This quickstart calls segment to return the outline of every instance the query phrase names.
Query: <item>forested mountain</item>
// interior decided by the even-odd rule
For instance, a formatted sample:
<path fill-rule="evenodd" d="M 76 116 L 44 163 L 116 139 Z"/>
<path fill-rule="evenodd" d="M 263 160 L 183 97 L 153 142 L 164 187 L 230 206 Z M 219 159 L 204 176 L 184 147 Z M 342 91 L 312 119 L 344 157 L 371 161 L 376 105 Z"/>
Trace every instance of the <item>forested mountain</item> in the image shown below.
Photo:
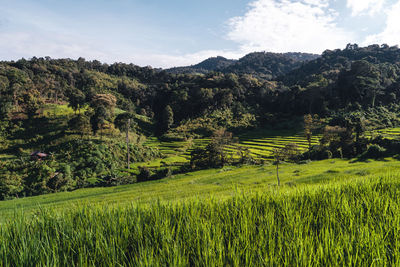
<path fill-rule="evenodd" d="M 315 59 L 319 57 L 319 55 L 302 53 L 282 53 L 259 52 L 254 52 L 256 53 L 251 53 L 243 57 L 233 64 L 221 70 L 221 71 L 225 73 L 246 74 L 250 74 L 254 76 L 262 79 L 271 80 L 283 75 L 299 67 L 304 63 L 311 60 Z"/>
<path fill-rule="evenodd" d="M 283 94 L 290 98 L 286 102 L 289 111 L 295 109 L 304 111 L 308 105 L 308 112 L 325 114 L 331 111 L 341 108 L 372 108 L 378 106 L 387 106 L 391 104 L 395 104 L 400 92 L 399 76 L 400 74 L 400 51 L 397 46 L 391 47 L 384 45 L 373 45 L 366 47 L 359 47 L 355 44 L 353 45 L 349 44 L 344 50 L 326 50 L 320 58 L 309 62 L 285 75 L 279 78 L 279 81 L 290 89 Z M 296 107 L 289 105 L 298 102 Z M 282 104 L 283 99 L 276 101 Z"/>
<path fill-rule="evenodd" d="M 230 60 L 223 57 L 218 57 L 210 58 L 198 64 L 191 66 L 168 69 L 166 71 L 170 73 L 180 74 L 184 73 L 188 74 L 203 73 L 207 73 L 212 71 L 216 71 L 224 73 L 247 74 L 251 74 L 258 78 L 270 80 L 283 75 L 299 67 L 303 63 L 318 58 L 319 55 L 304 53 L 286 53 L 254 52 L 256 53 L 251 53 L 237 60 Z"/>
<path fill-rule="evenodd" d="M 173 74 L 148 67 L 143 68 L 132 64 L 117 63 L 110 65 L 94 61 L 62 59 L 38 58 L 0 63 L 0 89 L 1 99 L 0 108 L 2 118 L 18 117 L 21 112 L 33 112 L 35 106 L 31 103 L 40 100 L 47 102 L 63 101 L 82 106 L 90 104 L 96 94 L 109 93 L 115 96 L 117 106 L 123 110 L 129 110 L 152 118 L 157 122 L 159 134 L 166 131 L 162 124 L 166 106 L 170 106 L 173 116 L 173 129 L 195 118 L 211 116 L 227 116 L 226 111 L 236 122 L 231 125 L 239 125 L 239 120 L 263 120 L 267 114 L 285 114 L 289 116 L 310 113 L 325 115 L 340 109 L 370 108 L 395 104 L 400 96 L 399 78 L 400 72 L 400 48 L 375 45 L 363 48 L 349 44 L 344 50 L 324 51 L 322 56 L 305 63 L 301 60 L 310 60 L 314 55 L 295 53 L 282 54 L 264 53 L 252 53 L 233 63 L 223 58 L 216 58 L 199 64 L 204 69 L 211 69 L 215 66 L 222 66 L 228 73 L 210 72 L 202 75 L 188 74 Z M 270 78 L 277 76 L 274 80 L 267 80 L 259 77 Z"/>

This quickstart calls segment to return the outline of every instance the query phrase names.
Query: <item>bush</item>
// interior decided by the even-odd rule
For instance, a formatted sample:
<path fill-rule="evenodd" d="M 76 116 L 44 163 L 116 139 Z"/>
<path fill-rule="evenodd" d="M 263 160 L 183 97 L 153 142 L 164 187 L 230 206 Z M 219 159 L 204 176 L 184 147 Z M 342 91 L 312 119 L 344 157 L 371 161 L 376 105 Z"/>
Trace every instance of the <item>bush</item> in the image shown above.
<path fill-rule="evenodd" d="M 158 170 L 154 176 L 155 179 L 161 179 L 166 178 L 172 176 L 173 172 L 171 168 L 170 167 L 166 167 L 168 168 L 165 168 Z"/>
<path fill-rule="evenodd" d="M 186 137 L 184 136 L 182 136 L 177 133 L 166 133 L 161 136 L 160 135 L 160 140 L 163 141 L 167 142 L 182 141 L 186 141 Z"/>
<path fill-rule="evenodd" d="M 368 147 L 367 151 L 366 151 L 360 155 L 360 158 L 363 159 L 376 159 L 384 157 L 386 154 L 386 149 L 376 144 L 373 144 Z"/>
<path fill-rule="evenodd" d="M 149 181 L 152 175 L 151 171 L 146 167 L 140 167 L 139 170 L 140 171 L 137 177 L 137 182 L 140 182 Z"/>

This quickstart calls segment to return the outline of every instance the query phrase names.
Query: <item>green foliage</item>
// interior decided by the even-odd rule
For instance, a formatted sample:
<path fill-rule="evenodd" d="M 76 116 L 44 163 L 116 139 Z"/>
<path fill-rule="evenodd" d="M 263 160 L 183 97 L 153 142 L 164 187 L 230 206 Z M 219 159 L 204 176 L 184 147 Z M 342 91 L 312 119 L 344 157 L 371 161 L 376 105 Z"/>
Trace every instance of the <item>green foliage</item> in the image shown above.
<path fill-rule="evenodd" d="M 167 105 L 163 111 L 160 123 L 160 128 L 161 132 L 166 132 L 170 129 L 173 124 L 174 120 L 173 110 L 172 110 L 171 106 Z"/>
<path fill-rule="evenodd" d="M 376 159 L 384 157 L 386 153 L 386 149 L 376 144 L 373 144 L 367 147 L 369 148 L 363 153 L 360 156 L 361 159 Z"/>
<path fill-rule="evenodd" d="M 78 188 L 96 186 L 114 185 L 134 182 L 122 171 L 125 165 L 126 151 L 126 145 L 120 141 L 113 142 L 109 141 L 105 141 L 78 139 L 73 139 L 47 148 L 48 151 L 52 152 L 53 155 L 43 160 L 36 161 L 21 154 L 21 159 L 11 160 L 6 161 L 1 167 L 4 171 L 0 170 L 0 200 L 12 196 L 16 197 L 26 195 L 33 195 L 70 190 L 74 190 Z M 130 144 L 130 157 L 135 162 L 141 162 L 150 160 L 161 156 L 157 149 Z"/>
<path fill-rule="evenodd" d="M 43 104 L 43 100 L 41 99 L 40 92 L 36 90 L 30 90 L 23 94 L 22 99 L 22 105 L 24 109 L 24 111 L 28 117 L 30 119 L 31 119 L 36 115 L 37 111 L 41 108 Z"/>
<path fill-rule="evenodd" d="M 151 171 L 146 167 L 140 167 L 139 170 L 139 174 L 137 176 L 137 181 L 140 182 L 149 181 L 152 175 Z"/>
<path fill-rule="evenodd" d="M 10 197 L 14 197 L 20 195 L 23 190 L 22 180 L 21 176 L 15 173 L 11 172 L 0 173 L 0 199 L 5 199 Z M 6 167 L 4 165 L 0 167 Z"/>
<path fill-rule="evenodd" d="M 29 167 L 29 172 L 27 176 L 24 180 L 24 191 L 28 196 L 37 195 L 45 193 L 49 193 L 47 184 L 51 178 L 56 175 L 56 170 L 51 166 L 52 164 L 48 162 L 37 161 L 31 163 Z"/>
<path fill-rule="evenodd" d="M 220 129 L 213 134 L 211 141 L 205 148 L 199 148 L 192 150 L 190 163 L 192 168 L 201 167 L 199 168 L 212 167 L 222 167 L 229 162 L 228 155 L 227 151 L 225 150 L 226 146 L 232 144 L 234 140 L 232 133 L 228 132 L 224 129 Z"/>
<path fill-rule="evenodd" d="M 74 131 L 82 136 L 86 134 L 90 133 L 90 118 L 84 114 L 79 114 L 68 121 L 68 128 L 73 131 Z"/>
<path fill-rule="evenodd" d="M 86 104 L 86 97 L 84 93 L 78 89 L 76 90 L 71 90 L 67 91 L 67 93 L 69 105 L 75 112 L 79 110 Z"/>
<path fill-rule="evenodd" d="M 131 128 L 127 130 L 129 130 L 135 129 L 136 124 L 134 120 L 135 118 L 134 114 L 127 112 L 123 112 L 125 113 L 118 114 L 115 119 L 114 122 L 115 127 L 119 129 L 120 131 L 125 132 L 127 129 L 128 127 L 128 120 L 129 122 L 129 128 Z"/>

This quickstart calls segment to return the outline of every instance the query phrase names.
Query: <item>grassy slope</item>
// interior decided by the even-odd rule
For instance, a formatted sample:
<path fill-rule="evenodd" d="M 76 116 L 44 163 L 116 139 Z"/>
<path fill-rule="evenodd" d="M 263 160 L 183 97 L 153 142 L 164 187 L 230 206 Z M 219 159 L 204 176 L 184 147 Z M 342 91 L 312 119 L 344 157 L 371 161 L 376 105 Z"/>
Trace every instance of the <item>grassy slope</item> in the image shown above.
<path fill-rule="evenodd" d="M 114 205 L 125 205 L 133 203 L 149 203 L 159 200 L 173 201 L 184 200 L 194 197 L 206 198 L 212 196 L 218 198 L 224 198 L 232 195 L 238 189 L 247 192 L 259 192 L 268 191 L 276 186 L 275 166 L 271 165 L 259 166 L 229 167 L 222 169 L 216 169 L 200 171 L 178 175 L 160 180 L 117 187 L 82 189 L 71 192 L 66 192 L 0 202 L 0 218 L 4 219 L 12 217 L 15 212 L 22 212 L 29 214 L 40 208 L 52 207 L 62 210 L 84 204 L 96 204 L 109 206 Z M 393 159 L 388 159 L 380 161 L 362 162 L 352 162 L 337 159 L 314 162 L 300 165 L 294 164 L 284 164 L 281 168 L 280 175 L 283 184 L 300 186 L 311 184 L 319 184 L 334 181 L 345 181 L 351 179 L 370 177 L 378 177 L 388 173 L 397 173 L 400 162 Z"/>
<path fill-rule="evenodd" d="M 265 188 L 263 194 L 250 195 L 245 192 L 236 194 L 224 201 L 216 199 L 193 199 L 171 205 L 164 202 L 154 202 L 150 205 L 106 206 L 77 206 L 71 211 L 56 212 L 44 209 L 37 211 L 29 224 L 23 214 L 0 229 L 0 257 L 4 266 L 29 266 L 33 265 L 62 266 L 267 266 L 400 266 L 400 176 L 398 172 L 378 179 L 379 176 L 335 183 L 324 186 L 310 185 L 298 188 L 284 187 L 279 190 Z"/>

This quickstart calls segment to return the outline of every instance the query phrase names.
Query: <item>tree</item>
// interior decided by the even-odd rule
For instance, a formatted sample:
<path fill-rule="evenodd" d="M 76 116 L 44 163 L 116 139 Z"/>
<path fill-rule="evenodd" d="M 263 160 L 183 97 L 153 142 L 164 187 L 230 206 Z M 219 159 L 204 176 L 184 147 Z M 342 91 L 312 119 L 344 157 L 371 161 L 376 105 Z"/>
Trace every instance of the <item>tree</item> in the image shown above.
<path fill-rule="evenodd" d="M 113 116 L 114 112 L 114 109 L 116 105 L 116 97 L 111 94 L 97 94 L 93 96 L 92 100 L 91 105 L 94 110 L 94 112 L 90 119 L 90 122 L 92 126 L 93 133 L 96 135 L 97 131 L 103 129 L 107 121 L 110 121 Z"/>
<path fill-rule="evenodd" d="M 84 134 L 89 132 L 90 130 L 90 121 L 89 117 L 83 114 L 79 114 L 68 121 L 68 128 L 81 134 L 81 138 L 83 138 Z"/>
<path fill-rule="evenodd" d="M 333 126 L 326 126 L 323 131 L 323 135 L 320 141 L 321 145 L 328 147 L 331 152 L 334 153 L 338 152 L 341 159 L 345 155 L 349 155 L 353 154 L 353 146 L 354 142 L 351 128 L 347 127 Z"/>
<path fill-rule="evenodd" d="M 381 74 L 379 69 L 380 65 L 371 63 L 365 60 L 359 60 L 352 63 L 350 71 L 344 71 L 339 75 L 338 82 L 338 87 L 339 91 L 344 99 L 348 102 L 352 102 L 357 101 L 361 103 L 365 106 L 370 105 L 374 108 L 377 95 L 383 94 L 383 90 L 384 88 L 381 83 Z"/>
<path fill-rule="evenodd" d="M 92 106 L 95 107 L 102 106 L 107 108 L 110 112 L 110 114 L 112 114 L 114 113 L 114 109 L 116 105 L 117 100 L 115 96 L 111 94 L 97 94 L 93 96 L 91 103 Z"/>
<path fill-rule="evenodd" d="M 92 116 L 90 118 L 90 122 L 92 130 L 94 135 L 96 135 L 98 131 L 102 129 L 107 119 L 109 118 L 108 113 L 105 107 L 103 106 L 100 106 L 96 107 L 94 112 Z"/>
<path fill-rule="evenodd" d="M 12 108 L 13 101 L 12 96 L 12 92 L 10 91 L 8 78 L 0 75 L 0 120 L 4 120 L 9 118 L 10 111 Z"/>
<path fill-rule="evenodd" d="M 74 110 L 75 114 L 77 110 L 78 111 L 80 115 L 80 109 L 84 106 L 86 101 L 86 97 L 84 93 L 81 91 L 77 89 L 78 90 L 70 90 L 67 95 L 69 103 L 69 106 Z"/>
<path fill-rule="evenodd" d="M 127 154 L 127 168 L 129 171 L 130 167 L 130 163 L 129 138 L 129 131 L 133 129 L 134 129 L 135 126 L 133 122 L 134 118 L 135 118 L 133 114 L 128 112 L 126 112 L 118 115 L 114 121 L 114 124 L 121 132 L 124 131 L 126 132 L 126 136 Z"/>
<path fill-rule="evenodd" d="M 318 115 L 314 115 L 314 117 L 310 114 L 306 114 L 308 115 L 304 115 L 303 119 L 304 125 L 304 133 L 308 144 L 309 152 L 311 149 L 312 143 L 312 139 L 313 131 L 314 131 L 318 128 L 320 124 L 320 119 L 319 121 Z"/>
<path fill-rule="evenodd" d="M 312 114 L 306 114 L 308 115 L 304 115 L 304 132 L 306 139 L 308 143 L 309 148 L 309 152 L 311 149 L 312 133 L 313 123 L 313 119 L 311 115 Z"/>
<path fill-rule="evenodd" d="M 352 114 L 350 118 L 350 124 L 354 131 L 356 135 L 356 140 L 355 140 L 357 144 L 360 142 L 360 138 L 363 133 L 365 132 L 366 128 L 365 122 L 365 118 L 363 115 L 359 114 Z"/>
<path fill-rule="evenodd" d="M 171 127 L 173 124 L 174 120 L 173 116 L 174 117 L 173 111 L 170 105 L 167 105 L 163 111 L 161 121 L 161 128 L 162 132 L 167 132 Z"/>
<path fill-rule="evenodd" d="M 24 110 L 28 117 L 28 119 L 32 119 L 36 113 L 42 106 L 44 102 L 41 98 L 40 96 L 40 92 L 35 89 L 31 89 L 23 94 L 23 99 L 22 103 Z"/>
<path fill-rule="evenodd" d="M 211 142 L 203 149 L 196 149 L 191 152 L 191 164 L 192 168 L 199 167 L 222 167 L 228 162 L 227 155 L 225 149 L 226 146 L 236 141 L 233 137 L 232 133 L 228 132 L 224 129 L 216 130 L 211 138 Z"/>
<path fill-rule="evenodd" d="M 276 172 L 278 184 L 279 187 L 280 185 L 279 170 L 279 166 L 283 161 L 292 160 L 299 154 L 299 150 L 297 144 L 291 143 L 289 143 L 283 147 L 274 149 L 273 151 L 274 163 L 276 166 Z"/>

